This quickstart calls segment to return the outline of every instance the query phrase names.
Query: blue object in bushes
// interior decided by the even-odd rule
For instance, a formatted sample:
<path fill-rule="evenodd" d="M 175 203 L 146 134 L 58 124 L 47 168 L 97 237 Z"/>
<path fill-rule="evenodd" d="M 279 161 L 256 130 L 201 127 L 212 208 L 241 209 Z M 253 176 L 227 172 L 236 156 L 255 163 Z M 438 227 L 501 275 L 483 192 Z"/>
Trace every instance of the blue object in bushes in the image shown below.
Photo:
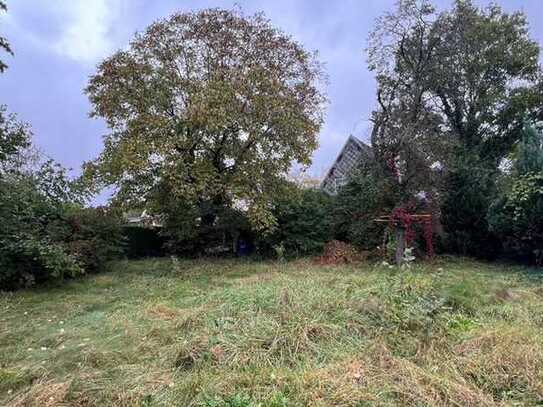
<path fill-rule="evenodd" d="M 250 254 L 251 250 L 250 244 L 245 240 L 243 239 L 238 239 L 236 251 L 237 256 L 244 257 L 242 256 L 247 256 Z"/>

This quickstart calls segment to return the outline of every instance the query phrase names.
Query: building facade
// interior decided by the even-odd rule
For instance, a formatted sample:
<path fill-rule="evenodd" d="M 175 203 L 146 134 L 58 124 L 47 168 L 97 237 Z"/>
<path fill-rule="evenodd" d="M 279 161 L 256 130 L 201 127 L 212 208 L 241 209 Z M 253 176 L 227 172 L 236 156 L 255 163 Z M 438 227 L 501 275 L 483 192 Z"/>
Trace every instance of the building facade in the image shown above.
<path fill-rule="evenodd" d="M 371 147 L 353 136 L 349 136 L 349 137 L 338 156 L 323 180 L 321 184 L 321 189 L 331 195 L 336 195 L 341 187 L 348 183 L 349 179 L 360 162 L 370 159 L 373 155 Z"/>

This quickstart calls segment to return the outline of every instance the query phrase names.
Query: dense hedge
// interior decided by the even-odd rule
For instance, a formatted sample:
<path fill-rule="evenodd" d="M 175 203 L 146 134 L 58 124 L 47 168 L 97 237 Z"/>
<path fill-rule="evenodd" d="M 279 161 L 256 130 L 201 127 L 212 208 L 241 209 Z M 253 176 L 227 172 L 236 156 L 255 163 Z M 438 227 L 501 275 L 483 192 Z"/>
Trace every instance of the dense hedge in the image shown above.
<path fill-rule="evenodd" d="M 330 240 L 333 234 L 332 225 L 332 198 L 320 190 L 306 189 L 298 189 L 294 187 L 291 193 L 279 198 L 274 202 L 273 213 L 277 221 L 276 227 L 271 233 L 258 235 L 256 244 L 258 252 L 262 255 L 267 256 L 292 257 L 308 255 L 319 253 L 323 248 L 325 243 Z"/>
<path fill-rule="evenodd" d="M 51 280 L 77 276 L 86 272 L 96 272 L 102 269 L 107 261 L 122 254 L 122 236 L 120 232 L 121 217 L 113 211 L 103 208 L 85 208 L 73 198 L 76 194 L 74 185 L 64 177 L 64 171 L 47 162 L 39 171 L 19 171 L 13 170 L 0 172 L 0 290 L 12 290 Z"/>
<path fill-rule="evenodd" d="M 444 181 L 445 185 L 441 210 L 441 220 L 446 234 L 443 241 L 445 252 L 488 259 L 494 259 L 502 254 L 502 245 L 497 235 L 490 230 L 487 218 L 487 213 L 491 204 L 498 194 L 497 186 L 498 170 L 490 164 L 481 162 L 468 154 L 462 154 L 458 159 L 456 165 L 448 171 Z"/>
<path fill-rule="evenodd" d="M 518 260 L 543 265 L 543 133 L 531 124 L 526 124 L 523 130 L 522 138 L 511 156 L 512 169 L 501 177 L 498 196 L 489 209 L 487 217 L 491 231 L 499 237 L 503 244 L 504 255 Z"/>
<path fill-rule="evenodd" d="M 379 166 L 373 162 L 367 162 L 352 175 L 349 183 L 341 189 L 335 200 L 332 210 L 333 214 L 333 221 L 335 238 L 351 243 L 360 248 L 370 250 L 378 246 L 382 242 L 385 225 L 373 221 L 377 217 L 391 212 L 399 200 L 397 189 L 389 177 L 385 176 Z"/>
<path fill-rule="evenodd" d="M 138 226 L 124 226 L 122 229 L 123 236 L 125 237 L 125 253 L 127 257 L 133 259 L 138 258 L 163 256 L 165 253 L 165 246 L 166 240 L 160 233 L 160 229 L 156 228 L 150 228 Z"/>
<path fill-rule="evenodd" d="M 96 272 L 101 270 L 107 261 L 122 254 L 122 237 L 120 231 L 120 218 L 110 211 L 100 208 L 83 208 L 78 205 L 58 202 L 45 197 L 37 188 L 34 180 L 30 177 L 0 179 L 0 216 L 2 220 L 0 231 L 0 290 L 11 290 L 51 280 L 77 276 L 86 272 Z"/>
<path fill-rule="evenodd" d="M 88 208 L 72 207 L 67 209 L 64 218 L 66 221 L 66 235 L 62 237 L 66 244 L 68 252 L 75 256 L 80 266 L 87 272 L 98 272 L 103 270 L 107 262 L 113 259 L 121 257 L 124 253 L 124 238 L 121 231 L 122 218 L 119 213 L 111 209 L 103 207 L 93 208 Z"/>

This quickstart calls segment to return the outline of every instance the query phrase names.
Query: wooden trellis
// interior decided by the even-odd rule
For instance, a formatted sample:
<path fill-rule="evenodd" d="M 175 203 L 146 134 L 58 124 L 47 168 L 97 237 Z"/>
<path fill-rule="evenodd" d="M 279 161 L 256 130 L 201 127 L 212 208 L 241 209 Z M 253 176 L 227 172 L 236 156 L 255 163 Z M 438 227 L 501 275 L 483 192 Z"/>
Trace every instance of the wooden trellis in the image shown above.
<path fill-rule="evenodd" d="M 433 237 L 432 222 L 432 215 L 427 213 L 423 214 L 411 214 L 401 210 L 391 215 L 385 215 L 374 219 L 375 222 L 388 223 L 394 230 L 397 244 L 396 246 L 395 261 L 398 266 L 402 264 L 405 250 L 408 244 L 410 244 L 414 238 L 414 231 L 410 228 L 413 223 L 424 225 L 424 235 L 426 243 L 426 248 L 428 257 L 433 257 L 434 253 L 432 235 Z"/>

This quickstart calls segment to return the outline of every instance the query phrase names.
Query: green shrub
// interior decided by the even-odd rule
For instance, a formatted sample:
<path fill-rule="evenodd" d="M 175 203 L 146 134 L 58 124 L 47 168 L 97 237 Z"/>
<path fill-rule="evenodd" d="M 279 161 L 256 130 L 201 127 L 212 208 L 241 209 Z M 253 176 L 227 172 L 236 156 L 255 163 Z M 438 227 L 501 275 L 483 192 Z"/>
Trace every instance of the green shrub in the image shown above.
<path fill-rule="evenodd" d="M 83 183 L 69 178 L 66 169 L 51 160 L 45 160 L 31 149 L 31 134 L 27 125 L 18 121 L 15 115 L 7 115 L 5 106 L 0 107 L 0 290 L 12 290 L 53 279 L 72 277 L 88 271 L 97 271 L 102 268 L 105 262 L 119 254 L 121 249 L 120 218 L 106 209 L 81 208 L 89 194 Z"/>
<path fill-rule="evenodd" d="M 61 241 L 64 241 L 68 252 L 77 259 L 80 266 L 87 272 L 97 272 L 102 270 L 107 262 L 113 259 L 117 258 L 123 254 L 123 236 L 121 226 L 121 218 L 120 214 L 113 210 L 105 207 L 91 208 L 69 207 L 64 215 L 65 223 L 66 221 L 68 236 L 58 236 Z"/>
<path fill-rule="evenodd" d="M 331 220 L 332 198 L 320 190 L 308 189 L 299 189 L 294 186 L 292 192 L 277 199 L 274 203 L 273 213 L 277 220 L 276 228 L 270 233 L 257 238 L 257 246 L 260 254 L 278 256 L 282 258 L 309 255 L 319 253 L 323 248 L 326 242 L 332 239 L 332 225 Z"/>
<path fill-rule="evenodd" d="M 160 233 L 160 229 L 137 226 L 123 226 L 122 231 L 125 238 L 125 252 L 128 258 L 158 257 L 164 255 L 165 250 L 164 247 L 166 240 Z"/>
<path fill-rule="evenodd" d="M 234 208 L 231 203 L 219 203 L 203 202 L 198 206 L 191 205 L 171 199 L 163 201 L 163 205 L 158 208 L 163 217 L 163 227 L 161 231 L 161 237 L 164 241 L 164 250 L 169 253 L 191 257 L 206 254 L 227 252 L 232 253 L 235 249 L 237 239 L 241 236 L 252 235 L 247 217 L 241 210 Z"/>
<path fill-rule="evenodd" d="M 71 255 L 61 242 L 56 239 L 54 235 L 62 221 L 62 211 L 61 207 L 46 199 L 38 192 L 34 179 L 30 177 L 12 177 L 0 179 L 0 217 L 2 224 L 0 231 L 0 290 L 10 290 L 40 282 L 53 278 L 62 278 L 66 276 L 74 276 L 83 272 L 75 256 Z"/>
<path fill-rule="evenodd" d="M 444 199 L 441 208 L 441 219 L 446 236 L 443 242 L 445 251 L 458 254 L 490 259 L 497 257 L 501 251 L 501 244 L 499 240 L 489 227 L 486 214 L 497 193 L 496 189 L 497 171 L 492 165 L 483 163 L 475 157 L 464 153 L 457 161 L 456 165 L 449 171 L 445 179 Z"/>
<path fill-rule="evenodd" d="M 83 208 L 69 197 L 74 191 L 68 191 L 63 174 L 55 173 L 54 177 L 47 171 L 48 194 L 43 192 L 42 173 L 25 173 L 17 172 L 0 177 L 0 219 L 2 223 L 0 230 L 0 290 L 12 290 L 53 279 L 60 279 L 77 276 L 87 271 L 95 272 L 101 269 L 106 261 L 121 253 L 120 217 L 102 208 Z M 65 181 L 54 183 L 55 177 Z"/>
<path fill-rule="evenodd" d="M 512 155 L 513 168 L 511 172 L 503 177 L 499 196 L 495 199 L 488 211 L 487 217 L 491 230 L 498 235 L 503 242 L 505 254 L 512 258 L 542 265 L 543 261 L 543 134 L 537 132 L 534 127 L 527 125 L 523 131 L 523 138 Z"/>
<path fill-rule="evenodd" d="M 370 250 L 381 244 L 385 226 L 374 221 L 377 216 L 389 214 L 400 200 L 397 187 L 389 177 L 385 176 L 380 168 L 374 163 L 368 163 L 363 167 L 351 178 L 349 183 L 339 191 L 333 211 L 334 236 L 340 240 L 350 242 L 363 249 Z"/>
<path fill-rule="evenodd" d="M 505 254 L 516 259 L 528 261 L 539 265 L 543 265 L 543 173 L 530 173 L 513 178 L 511 184 L 493 204 L 489 210 L 488 217 L 491 229 L 502 238 Z"/>

